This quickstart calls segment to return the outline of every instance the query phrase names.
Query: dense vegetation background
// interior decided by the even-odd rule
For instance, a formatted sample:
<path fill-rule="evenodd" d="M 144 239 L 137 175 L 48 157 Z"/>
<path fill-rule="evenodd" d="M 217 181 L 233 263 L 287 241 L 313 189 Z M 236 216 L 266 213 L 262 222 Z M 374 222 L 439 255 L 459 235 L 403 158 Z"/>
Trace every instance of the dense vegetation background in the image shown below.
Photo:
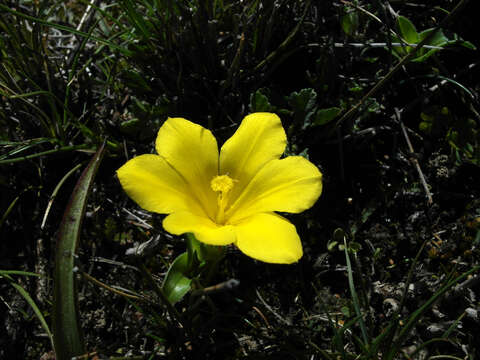
<path fill-rule="evenodd" d="M 105 138 L 107 148 L 89 197 L 77 256 L 79 315 L 91 358 L 331 359 L 424 358 L 476 359 L 480 354 L 477 338 L 480 328 L 478 272 L 480 235 L 480 128 L 478 26 L 476 1 L 455 0 L 297 1 L 272 0 L 216 1 L 191 0 L 45 1 L 0 0 L 0 359 L 53 359 L 49 337 L 32 307 L 33 302 L 50 325 L 55 247 L 60 222 L 78 177 Z M 282 266 L 259 263 L 230 248 L 214 280 L 196 285 L 203 288 L 234 278 L 241 282 L 234 289 L 198 296 L 189 294 L 175 306 L 190 328 L 172 327 L 170 316 L 140 268 L 139 261 L 126 255 L 127 249 L 156 238 L 156 249 L 139 260 L 159 285 L 176 256 L 186 250 L 183 239 L 170 236 L 161 229 L 161 216 L 144 212 L 126 197 L 115 176 L 115 170 L 135 155 L 152 152 L 156 132 L 168 116 L 182 116 L 211 129 L 221 142 L 230 137 L 245 114 L 256 111 L 276 112 L 280 116 L 289 138 L 288 154 L 302 154 L 320 167 L 324 175 L 324 192 L 312 210 L 291 217 L 302 239 L 305 255 L 297 265 Z M 152 299 L 146 303 L 123 296 L 118 290 Z"/>

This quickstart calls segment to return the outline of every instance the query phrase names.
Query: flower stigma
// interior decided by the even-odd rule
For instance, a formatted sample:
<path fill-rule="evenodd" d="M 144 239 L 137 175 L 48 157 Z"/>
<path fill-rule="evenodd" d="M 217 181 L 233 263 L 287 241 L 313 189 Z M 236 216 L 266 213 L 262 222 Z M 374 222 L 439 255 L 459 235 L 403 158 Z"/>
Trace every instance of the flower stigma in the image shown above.
<path fill-rule="evenodd" d="M 236 180 L 232 179 L 227 175 L 220 175 L 216 176 L 212 179 L 210 184 L 213 191 L 217 192 L 217 198 L 218 210 L 215 221 L 218 224 L 224 224 L 225 218 L 225 209 L 227 205 L 228 201 L 228 194 L 233 187 Z"/>

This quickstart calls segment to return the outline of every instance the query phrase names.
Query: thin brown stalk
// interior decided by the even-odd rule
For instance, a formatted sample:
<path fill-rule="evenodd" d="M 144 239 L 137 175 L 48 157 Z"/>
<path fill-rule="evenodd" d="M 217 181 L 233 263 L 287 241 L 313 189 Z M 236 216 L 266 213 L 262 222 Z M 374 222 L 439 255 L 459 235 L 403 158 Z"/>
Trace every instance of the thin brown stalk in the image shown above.
<path fill-rule="evenodd" d="M 418 160 L 415 156 L 411 156 L 411 161 L 414 165 L 418 173 L 421 182 L 426 194 L 428 200 L 427 201 L 428 205 L 431 205 L 433 203 L 433 199 L 424 175 L 419 164 Z M 400 111 L 396 107 L 395 109 L 396 117 L 400 125 L 410 153 L 411 155 L 415 154 L 413 147 L 407 132 L 406 128 L 401 119 Z"/>

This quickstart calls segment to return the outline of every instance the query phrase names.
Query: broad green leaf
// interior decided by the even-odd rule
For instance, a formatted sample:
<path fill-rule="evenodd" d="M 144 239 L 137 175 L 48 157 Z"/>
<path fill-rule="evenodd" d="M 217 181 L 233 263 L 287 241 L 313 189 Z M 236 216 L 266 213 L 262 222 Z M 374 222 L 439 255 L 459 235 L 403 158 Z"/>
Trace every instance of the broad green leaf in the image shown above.
<path fill-rule="evenodd" d="M 314 115 L 316 107 L 317 94 L 315 90 L 311 88 L 305 88 L 298 92 L 292 92 L 287 98 L 288 102 L 292 108 L 296 121 L 301 122 L 303 130 L 312 124 L 310 118 Z"/>
<path fill-rule="evenodd" d="M 442 47 L 448 44 L 449 40 L 443 33 L 441 30 L 438 30 L 426 45 Z M 433 54 L 441 50 L 442 49 L 437 49 L 422 48 L 418 52 L 414 59 L 411 60 L 414 62 L 422 62 L 429 58 Z M 430 35 L 435 29 L 431 28 L 423 31 L 419 34 L 419 41 L 421 41 Z"/>
<path fill-rule="evenodd" d="M 188 278 L 186 275 L 189 269 L 188 258 L 188 253 L 184 252 L 175 259 L 169 269 L 163 284 L 163 290 L 165 295 L 172 305 L 179 301 L 190 291 L 192 279 Z"/>
<path fill-rule="evenodd" d="M 343 314 L 344 316 L 348 318 L 352 315 L 348 306 L 342 306 L 340 310 Z"/>
<path fill-rule="evenodd" d="M 362 248 L 361 244 L 357 242 L 356 242 L 353 241 L 349 243 L 349 250 L 355 253 L 361 250 Z"/>
<path fill-rule="evenodd" d="M 453 33 L 453 39 L 449 39 L 442 31 L 443 30 L 438 30 L 426 45 L 441 47 L 444 47 L 450 45 L 459 45 L 476 51 L 476 47 L 472 44 L 468 42 L 459 39 L 457 35 Z M 418 53 L 418 55 L 411 61 L 418 62 L 423 62 L 435 53 L 443 49 L 430 49 L 422 48 Z M 420 32 L 419 37 L 419 41 L 421 41 L 430 35 L 435 29 L 431 28 Z"/>
<path fill-rule="evenodd" d="M 355 34 L 358 28 L 359 24 L 359 17 L 357 12 L 355 11 L 349 11 L 346 15 L 342 16 L 341 20 L 341 24 L 342 28 L 346 35 L 347 35 L 351 36 Z"/>
<path fill-rule="evenodd" d="M 449 40 L 444 34 L 441 29 L 436 31 L 431 39 L 430 39 L 426 45 L 437 46 L 442 46 L 446 44 Z M 436 30 L 437 29 L 431 28 L 420 32 L 419 37 L 419 41 L 422 41 L 429 36 L 432 32 Z"/>
<path fill-rule="evenodd" d="M 452 45 L 459 45 L 473 50 L 477 50 L 475 46 L 467 41 L 460 40 L 457 34 L 453 34 L 453 38 L 449 39 L 441 30 L 433 28 L 427 29 L 419 33 L 417 33 L 413 24 L 407 19 L 400 16 L 397 20 L 398 26 L 400 30 L 400 34 L 405 41 L 412 44 L 418 44 L 434 32 L 433 37 L 424 45 L 437 47 L 435 48 L 422 47 L 415 55 L 415 57 L 410 61 L 415 62 L 422 62 L 426 60 L 435 53 L 442 50 L 445 46 Z M 393 55 L 394 55 L 400 58 L 404 56 L 412 50 L 412 47 L 407 46 L 405 47 L 393 47 Z M 401 40 L 396 36 L 392 36 L 392 42 L 398 42 Z"/>
<path fill-rule="evenodd" d="M 56 253 L 54 274 L 55 278 L 54 287 L 54 298 L 52 311 L 53 323 L 53 333 L 56 358 L 60 360 L 67 359 L 86 353 L 78 318 L 77 297 L 75 282 L 74 265 L 75 254 L 79 240 L 82 222 L 86 208 L 87 198 L 93 183 L 94 178 L 104 153 L 105 142 L 98 150 L 82 174 L 73 191 L 65 212 L 60 226 Z"/>
<path fill-rule="evenodd" d="M 262 89 L 259 89 L 250 95 L 250 110 L 253 112 L 274 112 L 277 108 L 269 103 L 268 96 L 263 93 Z"/>
<path fill-rule="evenodd" d="M 419 42 L 419 36 L 413 23 L 405 17 L 400 15 L 397 19 L 397 23 L 401 37 L 408 43 L 411 44 L 415 44 Z"/>
<path fill-rule="evenodd" d="M 313 125 L 324 125 L 335 119 L 341 111 L 341 109 L 337 107 L 330 107 L 332 108 L 320 109 L 316 111 L 314 122 L 313 120 Z"/>
<path fill-rule="evenodd" d="M 317 97 L 315 90 L 311 88 L 305 88 L 298 92 L 292 92 L 288 97 L 288 102 L 292 107 L 294 111 L 299 112 L 303 112 L 307 113 L 311 111 L 315 105 Z"/>

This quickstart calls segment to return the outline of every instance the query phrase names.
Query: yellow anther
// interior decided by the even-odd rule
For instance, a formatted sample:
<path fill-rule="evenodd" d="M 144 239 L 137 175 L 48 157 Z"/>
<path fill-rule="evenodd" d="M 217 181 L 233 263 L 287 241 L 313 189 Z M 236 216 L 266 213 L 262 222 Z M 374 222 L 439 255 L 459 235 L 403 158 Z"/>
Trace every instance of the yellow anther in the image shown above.
<path fill-rule="evenodd" d="M 218 208 L 217 213 L 215 221 L 219 224 L 223 224 L 225 221 L 225 211 L 228 201 L 228 194 L 233 187 L 236 180 L 232 179 L 227 175 L 220 175 L 214 177 L 211 181 L 211 187 L 213 191 L 217 192 L 217 202 Z"/>
<path fill-rule="evenodd" d="M 218 192 L 222 192 L 220 193 L 225 194 L 227 193 L 232 189 L 234 184 L 234 180 L 227 175 L 221 175 L 213 178 L 211 182 L 211 187 L 213 191 Z"/>

